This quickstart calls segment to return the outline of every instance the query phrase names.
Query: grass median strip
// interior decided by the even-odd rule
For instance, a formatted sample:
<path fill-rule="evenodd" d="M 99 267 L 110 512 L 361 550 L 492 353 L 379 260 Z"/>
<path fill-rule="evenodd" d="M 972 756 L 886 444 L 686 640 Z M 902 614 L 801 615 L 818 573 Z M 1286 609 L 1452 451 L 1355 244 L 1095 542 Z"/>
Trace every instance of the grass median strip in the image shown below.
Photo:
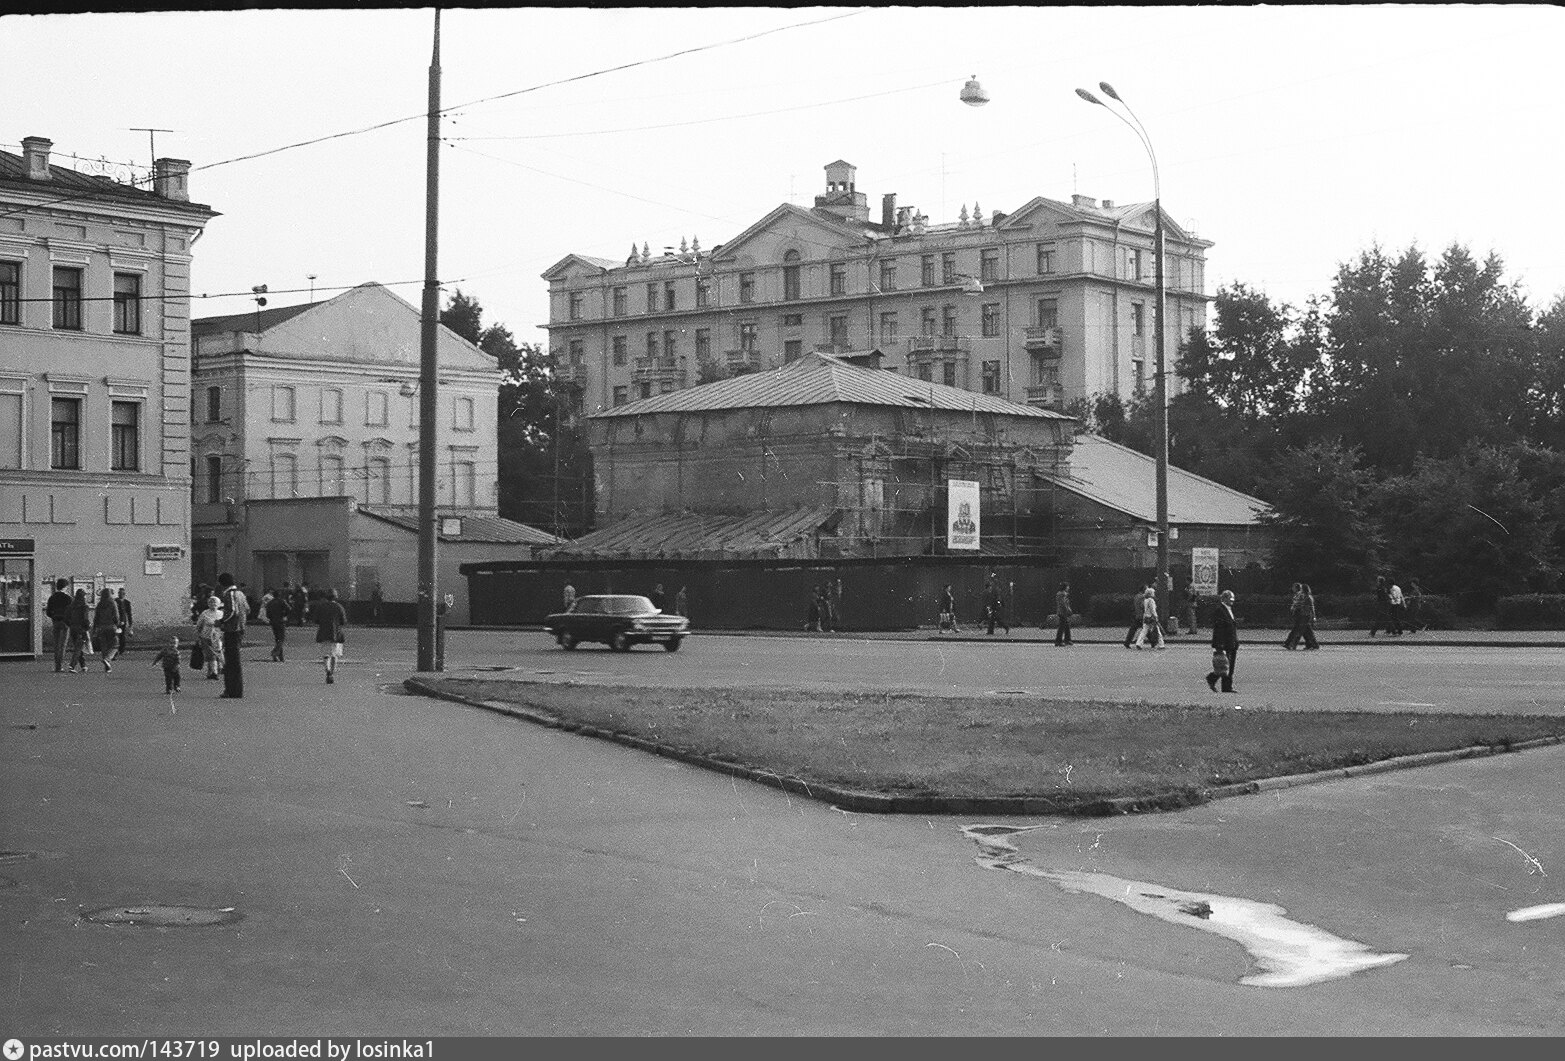
<path fill-rule="evenodd" d="M 1556 716 L 1238 709 L 1228 705 L 1190 705 L 1043 699 L 1029 696 L 943 697 L 912 693 L 820 693 L 762 690 L 661 689 L 458 679 L 429 680 L 427 685 L 475 701 L 497 701 L 541 711 L 569 723 L 626 735 L 699 756 L 816 784 L 895 796 L 965 799 L 1047 799 L 1066 812 L 1112 799 L 1152 798 L 1271 778 L 1359 766 L 1404 756 L 1485 746 L 1504 748 L 1530 741 L 1565 736 L 1565 718 Z"/>

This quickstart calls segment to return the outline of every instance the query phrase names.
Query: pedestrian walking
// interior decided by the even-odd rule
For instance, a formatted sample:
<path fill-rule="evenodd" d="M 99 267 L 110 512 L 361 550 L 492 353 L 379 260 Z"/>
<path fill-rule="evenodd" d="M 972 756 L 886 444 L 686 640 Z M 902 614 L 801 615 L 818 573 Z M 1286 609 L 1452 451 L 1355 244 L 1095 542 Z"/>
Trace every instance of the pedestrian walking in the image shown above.
<path fill-rule="evenodd" d="M 1198 635 L 1197 613 L 1198 597 L 1192 584 L 1187 584 L 1184 591 L 1183 602 L 1183 612 L 1189 635 Z"/>
<path fill-rule="evenodd" d="M 293 591 L 290 602 L 291 625 L 303 627 L 311 596 L 306 582 L 302 581 Z"/>
<path fill-rule="evenodd" d="M 1054 642 L 1057 647 L 1072 646 L 1071 627 L 1072 606 L 1069 593 L 1070 587 L 1068 582 L 1061 582 L 1056 594 L 1055 607 L 1057 622 Z"/>
<path fill-rule="evenodd" d="M 287 601 L 279 594 L 271 593 L 262 608 L 263 616 L 269 625 L 274 641 L 271 656 L 272 661 L 285 662 L 285 647 L 287 623 L 289 608 Z"/>
<path fill-rule="evenodd" d="M 220 698 L 243 698 L 243 683 L 241 647 L 249 612 L 248 602 L 244 594 L 236 584 L 232 575 L 225 572 L 218 578 L 223 609 L 222 630 L 224 690 Z"/>
<path fill-rule="evenodd" d="M 1317 618 L 1315 599 L 1311 587 L 1307 584 L 1303 584 L 1303 591 L 1305 603 L 1305 625 L 1303 633 L 1305 643 L 1304 647 L 1306 651 L 1318 650 L 1320 646 L 1315 635 L 1315 626 Z"/>
<path fill-rule="evenodd" d="M 955 599 L 951 584 L 947 584 L 941 596 L 939 626 L 937 632 L 943 632 L 947 629 L 954 633 L 959 632 L 956 616 Z"/>
<path fill-rule="evenodd" d="M 1155 590 L 1149 586 L 1146 590 L 1142 603 L 1142 628 L 1135 642 L 1135 648 L 1139 650 L 1149 641 L 1155 650 L 1166 650 L 1166 644 L 1158 614 Z"/>
<path fill-rule="evenodd" d="M 105 587 L 100 592 L 92 622 L 92 638 L 105 672 L 112 672 L 112 661 L 117 654 L 120 629 L 119 622 L 119 613 L 112 591 Z"/>
<path fill-rule="evenodd" d="M 1226 589 L 1219 594 L 1217 607 L 1214 614 L 1212 641 L 1214 669 L 1206 676 L 1206 683 L 1213 692 L 1217 692 L 1220 678 L 1222 692 L 1233 693 L 1236 659 L 1239 643 L 1236 619 L 1233 612 L 1234 594 Z"/>
<path fill-rule="evenodd" d="M 817 586 L 816 590 L 817 594 L 817 608 L 821 630 L 831 632 L 835 630 L 835 612 L 830 595 L 825 588 Z"/>
<path fill-rule="evenodd" d="M 63 671 L 67 645 L 70 637 L 70 612 L 72 604 L 72 595 L 65 591 L 70 582 L 64 578 L 57 578 L 54 584 L 54 591 L 47 600 L 45 614 L 51 620 L 54 661 L 54 670 L 58 673 Z"/>
<path fill-rule="evenodd" d="M 675 595 L 675 614 L 689 618 L 687 589 L 683 584 Z"/>
<path fill-rule="evenodd" d="M 312 617 L 317 626 L 316 643 L 320 646 L 327 685 L 334 683 L 334 675 L 337 664 L 343 655 L 344 631 L 347 621 L 346 611 L 337 600 L 337 592 L 333 587 L 322 591 L 312 608 Z"/>
<path fill-rule="evenodd" d="M 153 658 L 153 665 L 161 666 L 165 683 L 165 692 L 170 695 L 181 690 L 181 667 L 183 662 L 180 655 L 179 637 L 172 635 L 169 645 L 158 652 Z"/>
<path fill-rule="evenodd" d="M 1146 594 L 1152 587 L 1144 585 L 1131 596 L 1131 621 L 1124 638 L 1124 648 L 1129 649 L 1135 647 L 1135 642 L 1144 628 L 1144 602 Z"/>
<path fill-rule="evenodd" d="M 126 651 L 129 639 L 133 633 L 133 611 L 131 602 L 127 596 L 125 588 L 121 587 L 118 591 L 116 601 L 119 617 L 119 628 L 117 654 L 122 654 Z"/>
<path fill-rule="evenodd" d="M 85 659 L 87 654 L 91 649 L 91 628 L 93 620 L 93 612 L 84 589 L 77 589 L 68 612 L 68 668 L 73 672 L 85 673 L 86 669 Z"/>
<path fill-rule="evenodd" d="M 1374 591 L 1374 613 L 1369 633 L 1370 638 L 1374 638 L 1378 630 L 1384 629 L 1389 635 L 1391 629 L 1391 618 L 1389 584 L 1384 576 L 1377 576 Z"/>
<path fill-rule="evenodd" d="M 1400 636 L 1404 633 L 1406 618 L 1406 606 L 1403 592 L 1398 584 L 1392 583 L 1388 589 L 1388 600 L 1391 626 L 1388 632 L 1394 636 Z"/>
<path fill-rule="evenodd" d="M 371 622 L 377 624 L 381 621 L 382 608 L 384 601 L 381 583 L 376 581 L 370 594 L 370 614 Z"/>
<path fill-rule="evenodd" d="M 985 592 L 985 616 L 988 635 L 992 636 L 997 624 L 1003 627 L 1008 636 L 1011 630 L 1004 612 L 1004 593 L 996 572 L 991 571 L 986 581 Z"/>
<path fill-rule="evenodd" d="M 568 579 L 562 592 L 563 607 L 562 609 L 565 613 L 571 611 L 577 598 L 577 591 Z"/>
<path fill-rule="evenodd" d="M 224 667 L 224 655 L 222 629 L 223 612 L 221 599 L 214 595 L 208 597 L 206 605 L 196 618 L 195 631 L 200 659 L 207 680 L 218 680 Z"/>
<path fill-rule="evenodd" d="M 821 628 L 820 617 L 820 587 L 816 586 L 811 592 L 807 606 L 806 620 L 804 630 L 814 632 L 819 632 Z"/>
<path fill-rule="evenodd" d="M 213 588 L 205 583 L 197 585 L 195 593 L 191 600 L 190 615 L 190 621 L 193 625 L 202 611 L 206 610 L 209 599 L 213 596 Z"/>
<path fill-rule="evenodd" d="M 667 606 L 667 601 L 663 585 L 662 583 L 657 583 L 649 596 L 650 601 L 657 610 L 661 612 L 665 611 Z"/>
<path fill-rule="evenodd" d="M 1296 582 L 1291 586 L 1291 596 L 1289 606 L 1290 629 L 1283 642 L 1283 647 L 1289 651 L 1296 650 L 1303 635 L 1305 606 L 1303 590 L 1303 584 Z"/>

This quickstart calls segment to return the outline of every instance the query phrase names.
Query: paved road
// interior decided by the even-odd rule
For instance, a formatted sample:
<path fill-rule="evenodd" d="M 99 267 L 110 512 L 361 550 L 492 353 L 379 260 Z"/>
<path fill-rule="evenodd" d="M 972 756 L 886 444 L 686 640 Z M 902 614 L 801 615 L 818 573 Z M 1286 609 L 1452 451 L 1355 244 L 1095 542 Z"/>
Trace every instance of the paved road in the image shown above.
<path fill-rule="evenodd" d="M 1094 821 L 1032 819 L 995 822 L 854 815 L 617 746 L 396 692 L 412 652 L 405 636 L 359 633 L 339 684 L 327 688 L 308 664 L 268 665 L 254 648 L 243 703 L 215 700 L 215 683 L 192 682 L 173 713 L 150 666 L 131 658 L 109 675 L 56 676 L 31 663 L 0 668 L 0 799 L 0 1034 L 499 1034 L 1561 1034 L 1565 918 L 1508 922 L 1507 912 L 1565 899 L 1565 832 L 1558 783 L 1565 751 L 1552 749 L 1234 799 L 1176 814 Z M 1403 961 L 1341 979 L 1292 988 L 1243 985 L 1257 967 L 1243 945 L 1193 924 L 1165 921 L 1037 876 L 984 867 L 963 825 L 1037 826 L 1014 837 L 1023 869 L 1101 874 L 1157 888 L 1274 903 L 1299 922 Z M 749 639 L 691 641 L 685 652 L 563 653 L 513 637 L 454 634 L 452 664 L 493 663 L 502 646 L 518 646 L 501 664 L 665 678 L 722 667 L 755 675 Z M 919 670 L 895 647 L 799 640 L 775 663 L 829 684 L 848 673 L 955 684 L 1009 672 L 1012 647 L 956 652 Z M 157 903 L 236 909 L 243 919 L 226 927 L 153 929 L 88 923 L 84 912 Z M 1104 647 L 1051 666 L 1164 668 L 1188 675 L 1195 649 L 1142 656 Z M 1278 657 L 1280 666 L 1379 664 L 1363 650 Z M 1527 649 L 1491 673 L 1525 664 Z"/>

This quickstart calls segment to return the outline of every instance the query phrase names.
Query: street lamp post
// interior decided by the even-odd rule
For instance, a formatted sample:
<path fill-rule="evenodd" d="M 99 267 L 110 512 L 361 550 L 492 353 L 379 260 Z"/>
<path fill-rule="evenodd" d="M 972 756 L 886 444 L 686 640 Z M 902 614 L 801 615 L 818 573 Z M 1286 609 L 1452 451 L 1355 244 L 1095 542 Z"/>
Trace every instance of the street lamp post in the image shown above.
<path fill-rule="evenodd" d="M 1099 88 L 1105 95 L 1119 103 L 1130 116 L 1129 120 L 1089 91 L 1079 88 L 1075 91 L 1083 100 L 1106 109 L 1134 131 L 1145 148 L 1152 166 L 1154 185 L 1155 235 L 1155 361 L 1154 394 L 1157 428 L 1156 477 L 1157 567 L 1155 582 L 1160 621 L 1166 624 L 1170 611 L 1171 583 L 1169 563 L 1168 468 L 1169 441 L 1165 319 L 1166 297 L 1165 274 L 1165 237 L 1158 166 L 1151 141 L 1139 119 L 1109 83 L 1100 81 Z"/>

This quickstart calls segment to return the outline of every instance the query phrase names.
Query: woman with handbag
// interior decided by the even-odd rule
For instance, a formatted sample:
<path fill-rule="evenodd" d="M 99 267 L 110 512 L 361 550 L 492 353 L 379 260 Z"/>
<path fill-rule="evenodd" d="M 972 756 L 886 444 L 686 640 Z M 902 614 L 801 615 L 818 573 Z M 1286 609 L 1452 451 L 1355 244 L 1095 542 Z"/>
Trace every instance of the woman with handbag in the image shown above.
<path fill-rule="evenodd" d="M 1226 693 L 1234 692 L 1233 683 L 1237 652 L 1239 645 L 1236 620 L 1233 612 L 1234 596 L 1232 591 L 1224 590 L 1219 595 L 1213 621 L 1213 633 L 1211 643 L 1213 650 L 1213 669 L 1206 677 L 1206 683 L 1213 692 L 1218 691 L 1218 680 L 1221 679 L 1221 690 Z"/>
<path fill-rule="evenodd" d="M 106 673 L 112 671 L 112 661 L 118 651 L 118 639 L 120 631 L 119 610 L 112 591 L 105 587 L 100 593 L 93 616 L 92 627 L 92 637 Z"/>
<path fill-rule="evenodd" d="M 223 613 L 220 599 L 214 596 L 208 598 L 206 609 L 199 614 L 195 624 L 197 641 L 200 646 L 208 680 L 218 680 L 223 664 L 223 648 L 221 624 Z"/>

